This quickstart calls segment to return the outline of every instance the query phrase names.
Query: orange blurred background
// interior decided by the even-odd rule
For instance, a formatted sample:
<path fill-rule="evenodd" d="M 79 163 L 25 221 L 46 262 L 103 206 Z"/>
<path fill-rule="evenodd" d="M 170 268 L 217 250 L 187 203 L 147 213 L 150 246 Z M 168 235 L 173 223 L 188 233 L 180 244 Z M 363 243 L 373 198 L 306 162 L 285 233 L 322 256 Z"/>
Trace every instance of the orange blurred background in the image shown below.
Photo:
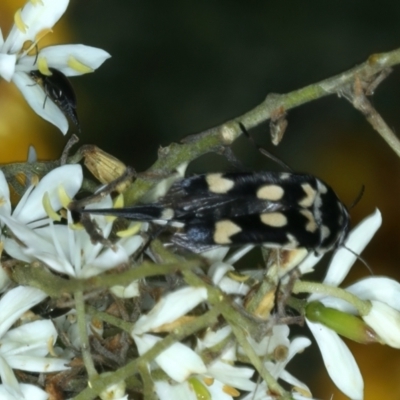
<path fill-rule="evenodd" d="M 40 160 L 48 160 L 58 158 L 61 153 L 65 139 L 59 130 L 37 116 L 30 108 L 21 94 L 13 84 L 0 79 L 0 139 L 1 143 L 0 150 L 0 164 L 26 160 L 29 146 L 33 144 Z M 26 1 L 4 0 L 0 4 L 0 25 L 5 40 L 13 23 L 16 10 L 24 5 Z M 40 46 L 70 41 L 71 35 L 69 34 L 66 19 L 59 22 L 53 30 L 53 33 L 48 35 L 41 41 Z"/>

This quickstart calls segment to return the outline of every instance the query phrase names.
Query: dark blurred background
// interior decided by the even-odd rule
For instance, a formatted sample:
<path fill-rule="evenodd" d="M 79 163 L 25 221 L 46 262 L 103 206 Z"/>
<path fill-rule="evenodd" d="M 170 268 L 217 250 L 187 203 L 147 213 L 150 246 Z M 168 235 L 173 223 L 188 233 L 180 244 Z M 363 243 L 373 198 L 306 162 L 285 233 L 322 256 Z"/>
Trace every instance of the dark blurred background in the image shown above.
<path fill-rule="evenodd" d="M 400 2 L 386 0 L 378 1 L 262 1 L 212 0 L 194 1 L 72 0 L 66 15 L 75 42 L 100 47 L 108 51 L 113 57 L 93 74 L 71 79 L 78 97 L 78 109 L 82 126 L 81 143 L 93 143 L 141 171 L 149 167 L 156 159 L 157 149 L 190 134 L 199 132 L 246 112 L 261 102 L 269 92 L 286 93 L 342 72 L 366 60 L 369 55 L 394 49 L 400 46 Z M 269 142 L 268 125 L 264 124 L 253 131 L 257 141 L 287 162 L 295 171 L 312 173 L 326 181 L 334 188 L 344 203 L 351 204 L 364 184 L 367 189 L 361 201 L 351 212 L 355 224 L 377 207 L 383 212 L 383 226 L 363 255 L 376 275 L 389 275 L 399 280 L 400 163 L 398 158 L 358 112 L 345 99 L 330 96 L 289 111 L 288 117 L 289 125 L 282 143 L 275 149 Z M 365 399 L 400 399 L 400 352 L 377 346 L 352 345 L 365 379 Z M 342 399 L 327 378 L 319 353 L 310 357 L 304 354 L 289 369 L 309 385 L 315 397 Z M 400 129 L 400 65 L 379 87 L 372 101 L 395 132 Z M 278 168 L 259 154 L 243 137 L 233 147 L 238 157 L 251 169 Z M 199 159 L 192 168 L 197 172 L 228 167 L 215 156 Z M 350 280 L 370 274 L 363 265 L 357 262 Z M 309 377 L 316 374 L 317 379 L 312 383 Z"/>

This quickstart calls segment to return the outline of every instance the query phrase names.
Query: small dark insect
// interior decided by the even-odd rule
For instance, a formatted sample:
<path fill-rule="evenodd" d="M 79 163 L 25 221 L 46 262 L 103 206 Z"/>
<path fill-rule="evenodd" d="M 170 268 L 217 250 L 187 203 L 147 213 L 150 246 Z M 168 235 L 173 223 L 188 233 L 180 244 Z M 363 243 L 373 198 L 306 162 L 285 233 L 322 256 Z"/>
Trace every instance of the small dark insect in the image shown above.
<path fill-rule="evenodd" d="M 80 209 L 81 213 L 112 215 L 138 221 L 161 220 L 183 223 L 183 229 L 172 236 L 173 242 L 192 251 L 198 252 L 215 245 L 225 245 L 262 244 L 272 248 L 293 249 L 303 247 L 322 254 L 343 244 L 349 230 L 349 215 L 347 209 L 328 185 L 311 175 L 283 172 L 233 172 L 200 175 L 183 179 L 175 183 L 170 189 L 167 194 L 155 203 L 140 205 L 118 209 Z"/>
<path fill-rule="evenodd" d="M 42 87 L 46 95 L 46 97 L 43 106 L 44 109 L 48 97 L 54 102 L 67 117 L 69 117 L 80 132 L 80 126 L 76 110 L 76 97 L 72 85 L 64 74 L 56 69 L 50 67 L 49 69 L 53 75 L 44 75 L 38 70 L 30 71 L 29 75 L 34 81 Z"/>

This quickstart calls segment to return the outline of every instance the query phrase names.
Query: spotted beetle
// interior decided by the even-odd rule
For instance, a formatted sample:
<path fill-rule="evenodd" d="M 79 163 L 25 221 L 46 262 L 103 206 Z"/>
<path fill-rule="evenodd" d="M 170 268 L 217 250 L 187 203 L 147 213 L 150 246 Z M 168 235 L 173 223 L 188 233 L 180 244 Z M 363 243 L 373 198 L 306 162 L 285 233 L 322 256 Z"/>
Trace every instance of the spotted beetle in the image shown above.
<path fill-rule="evenodd" d="M 198 251 L 214 245 L 241 245 L 249 243 L 258 244 L 273 248 L 292 249 L 302 247 L 320 254 L 340 246 L 345 239 L 349 230 L 349 213 L 344 205 L 329 186 L 312 175 L 283 172 L 232 172 L 204 174 L 183 179 L 174 184 L 165 196 L 161 198 L 155 203 L 134 206 L 117 209 L 81 209 L 82 213 L 113 215 L 137 221 L 160 220 L 183 223 L 182 230 L 175 233 L 172 238 L 173 242 L 192 251 Z"/>

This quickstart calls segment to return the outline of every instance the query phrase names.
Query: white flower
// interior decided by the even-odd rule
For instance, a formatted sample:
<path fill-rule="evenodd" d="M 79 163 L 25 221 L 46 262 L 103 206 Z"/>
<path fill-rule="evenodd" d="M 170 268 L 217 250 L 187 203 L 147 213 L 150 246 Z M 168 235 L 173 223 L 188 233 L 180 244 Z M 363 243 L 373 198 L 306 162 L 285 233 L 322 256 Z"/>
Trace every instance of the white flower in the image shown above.
<path fill-rule="evenodd" d="M 135 335 L 140 335 L 145 332 L 148 332 L 164 324 L 172 322 L 184 315 L 199 304 L 207 299 L 207 290 L 203 288 L 184 287 L 163 297 L 147 315 L 142 315 L 135 324 L 134 328 L 132 332 Z"/>
<path fill-rule="evenodd" d="M 202 374 L 206 372 L 207 368 L 199 355 L 187 346 L 177 342 L 172 345 L 155 357 L 154 361 L 166 374 L 177 382 L 183 382 L 189 378 L 192 374 Z M 132 335 L 138 348 L 139 354 L 142 355 L 152 348 L 155 344 L 162 340 L 160 337 L 148 334 L 141 335 Z"/>
<path fill-rule="evenodd" d="M 356 400 L 363 398 L 363 380 L 357 364 L 353 356 L 348 348 L 341 338 L 332 330 L 321 324 L 311 322 L 306 317 L 306 322 L 314 336 L 320 349 L 324 362 L 326 368 L 332 380 L 339 389 L 349 397 Z M 377 210 L 366 218 L 356 227 L 350 232 L 344 244 L 346 246 L 337 250 L 332 259 L 326 276 L 323 283 L 332 286 L 339 286 L 353 265 L 357 258 L 355 254 L 360 254 L 369 242 L 380 226 L 382 221 L 380 212 Z M 340 309 L 338 305 L 344 303 L 332 298 L 314 294 L 309 297 L 309 301 L 320 300 L 324 305 Z"/>
<path fill-rule="evenodd" d="M 46 298 L 46 294 L 38 289 L 20 286 L 7 292 L 0 300 L 0 340 L 0 375 L 2 383 L 0 387 L 0 398 L 26 399 L 37 398 L 47 398 L 42 390 L 32 385 L 19 385 L 12 369 L 16 369 L 38 373 L 59 371 L 67 369 L 68 360 L 46 357 L 49 352 L 49 345 L 54 345 L 57 338 L 57 332 L 52 322 L 41 320 L 25 324 L 11 330 L 8 329 L 19 319 L 22 314 L 41 301 Z"/>
<path fill-rule="evenodd" d="M 0 75 L 9 82 L 13 81 L 34 111 L 43 118 L 56 126 L 65 134 L 68 129 L 68 122 L 64 115 L 51 99 L 47 99 L 45 104 L 46 95 L 41 86 L 35 83 L 29 75 L 30 71 L 39 69 L 42 74 L 49 76 L 51 72 L 49 68 L 57 69 L 66 76 L 74 76 L 92 72 L 111 56 L 103 50 L 97 48 L 81 45 L 68 45 L 50 46 L 42 49 L 35 55 L 27 55 L 30 51 L 36 48 L 40 39 L 48 33 L 61 17 L 69 4 L 69 0 L 41 0 L 39 1 L 28 1 L 24 7 L 15 13 L 15 22 L 6 40 L 4 40 L 0 30 Z M 28 49 L 23 48 L 26 43 L 30 44 Z"/>
<path fill-rule="evenodd" d="M 0 216 L 11 217 L 21 223 L 33 228 L 43 225 L 49 221 L 47 213 L 43 205 L 43 196 L 48 193 L 52 209 L 58 211 L 62 206 L 59 194 L 60 188 L 63 188 L 68 197 L 73 198 L 82 185 L 83 178 L 82 169 L 78 163 L 71 165 L 66 165 L 56 168 L 43 177 L 37 186 L 31 185 L 26 191 L 20 200 L 15 210 L 11 213 L 11 205 L 9 188 L 3 172 L 0 170 Z"/>
<path fill-rule="evenodd" d="M 101 400 L 128 400 L 128 395 L 125 395 L 126 383 L 123 381 L 118 382 L 118 383 L 111 385 L 104 390 L 104 391 L 100 393 L 100 396 Z"/>
<path fill-rule="evenodd" d="M 89 236 L 85 230 L 75 230 L 69 225 L 56 225 L 48 218 L 43 205 L 43 195 L 47 194 L 52 209 L 56 211 L 61 208 L 61 199 L 60 192 L 65 191 L 70 198 L 76 194 L 80 187 L 83 179 L 81 165 L 66 165 L 53 170 L 42 179 L 37 187 L 28 189 L 12 214 L 8 188 L 4 176 L 0 172 L 0 195 L 3 200 L 0 209 L 0 219 L 2 223 L 8 226 L 18 240 L 7 238 L 3 242 L 7 253 L 16 259 L 28 262 L 40 260 L 57 272 L 66 274 L 70 276 L 83 278 L 93 276 L 122 264 L 128 262 L 129 256 L 139 248 L 143 241 L 141 235 L 136 235 L 119 240 L 113 248 L 106 248 L 100 243 L 92 244 Z M 111 231 L 112 225 L 105 217 L 100 216 L 95 218 L 104 236 L 108 237 Z M 100 202 L 95 204 L 91 208 L 102 207 L 112 207 L 112 202 L 109 195 Z"/>
<path fill-rule="evenodd" d="M 9 187 L 2 171 L 0 171 L 0 216 L 10 217 L 33 228 L 48 223 L 49 219 L 43 206 L 42 199 L 46 192 L 50 193 L 52 208 L 57 210 L 61 208 L 60 199 L 56 194 L 61 185 L 69 197 L 73 197 L 77 192 L 81 186 L 83 177 L 80 165 L 66 165 L 55 169 L 45 176 L 36 187 L 32 185 L 28 187 L 18 204 L 13 213 L 11 213 L 11 205 Z M 11 256 L 16 250 L 19 255 L 19 247 L 13 239 L 3 238 L 3 243 L 0 250 L 4 248 Z M 7 286 L 9 279 L 2 269 L 0 269 L 0 290 L 3 291 Z M 24 257 L 20 260 L 28 261 L 30 260 Z"/>
<path fill-rule="evenodd" d="M 361 316 L 366 323 L 375 331 L 385 344 L 395 348 L 400 348 L 400 283 L 390 278 L 373 276 L 365 278 L 346 288 L 346 290 L 363 300 L 367 300 L 371 302 L 371 309 L 369 313 Z M 349 313 L 356 314 L 357 310 L 347 302 L 328 298 L 326 301 L 330 301 L 330 306 L 333 306 L 341 311 Z"/>
<path fill-rule="evenodd" d="M 43 228 L 31 229 L 23 224 L 17 222 L 11 218 L 0 216 L 0 218 L 8 227 L 23 246 L 13 239 L 8 239 L 8 243 L 14 243 L 7 250 L 14 258 L 29 261 L 39 260 L 55 271 L 74 277 L 87 278 L 128 262 L 129 258 L 141 245 L 143 240 L 140 234 L 119 240 L 112 248 L 106 247 L 101 243 L 93 244 L 85 230 L 74 230 L 68 225 L 55 225 L 51 223 Z M 111 231 L 112 223 L 106 221 L 105 217 L 95 217 L 104 237 L 108 237 Z M 95 205 L 101 207 L 113 207 L 109 196 Z"/>
<path fill-rule="evenodd" d="M 372 306 L 371 310 L 369 314 L 363 317 L 363 319 L 369 326 L 373 328 L 376 333 L 384 340 L 385 344 L 395 348 L 400 348 L 400 314 L 398 311 L 384 303 L 379 301 L 371 300 Z"/>
<path fill-rule="evenodd" d="M 277 348 L 287 348 L 286 356 L 281 359 L 273 362 L 269 361 L 265 362 L 265 366 L 269 372 L 276 380 L 281 379 L 293 386 L 297 392 L 301 391 L 302 393 L 307 394 L 307 398 L 311 398 L 311 393 L 308 387 L 288 372 L 285 369 L 288 363 L 299 353 L 304 352 L 302 351 L 312 343 L 307 337 L 298 337 L 290 342 L 288 338 L 289 332 L 289 328 L 285 325 L 278 325 L 273 328 L 272 336 L 267 341 L 264 354 L 268 354 L 273 355 Z M 258 400 L 273 399 L 273 397 L 269 397 L 265 394 L 269 392 L 265 380 L 259 384 L 255 386 L 254 390 L 246 395 L 243 400 Z"/>
<path fill-rule="evenodd" d="M 236 388 L 244 390 L 254 390 L 255 384 L 251 380 L 255 369 L 243 367 L 236 367 L 225 361 L 227 354 L 223 353 L 220 358 L 206 366 L 198 353 L 225 338 L 230 332 L 230 327 L 224 327 L 217 333 L 208 332 L 204 340 L 199 340 L 197 349 L 193 350 L 182 343 L 174 343 L 155 358 L 155 363 L 171 378 L 181 385 L 171 384 L 166 388 L 165 383 L 155 382 L 156 389 L 161 395 L 160 399 L 167 398 L 165 393 L 187 393 L 191 386 L 189 380 L 195 379 L 198 385 L 203 385 L 201 390 L 205 390 L 212 394 L 212 398 L 231 399 L 226 392 L 227 388 Z M 169 294 L 159 301 L 149 314 L 140 317 L 132 332 L 132 336 L 138 348 L 139 354 L 143 354 L 162 339 L 144 332 L 158 329 L 161 325 L 172 323 L 184 315 L 202 302 L 207 300 L 207 292 L 205 288 L 199 288 L 185 287 Z M 236 394 L 236 389 L 232 389 Z M 206 384 L 200 382 L 208 382 Z M 164 388 L 161 392 L 160 388 Z"/>
<path fill-rule="evenodd" d="M 199 288 L 185 287 L 169 294 L 159 301 L 149 314 L 141 316 L 135 325 L 132 332 L 132 336 L 138 348 L 139 354 L 143 354 L 161 340 L 160 338 L 149 334 L 144 334 L 165 324 L 173 322 L 184 315 L 203 301 L 207 299 L 207 292 L 205 288 Z M 200 357 L 192 350 L 188 347 L 180 343 L 175 343 L 155 358 L 155 362 L 173 379 L 178 382 L 184 382 L 192 373 L 203 373 L 207 370 Z"/>
<path fill-rule="evenodd" d="M 229 250 L 229 248 L 225 246 L 217 247 L 201 254 L 201 255 L 211 261 L 212 263 L 207 272 L 214 285 L 218 286 L 222 291 L 228 294 L 234 294 L 242 296 L 247 294 L 250 288 L 245 283 L 236 281 L 228 276 L 229 271 L 235 271 L 233 264 L 254 248 L 254 245 L 250 244 L 241 247 L 224 260 Z"/>

